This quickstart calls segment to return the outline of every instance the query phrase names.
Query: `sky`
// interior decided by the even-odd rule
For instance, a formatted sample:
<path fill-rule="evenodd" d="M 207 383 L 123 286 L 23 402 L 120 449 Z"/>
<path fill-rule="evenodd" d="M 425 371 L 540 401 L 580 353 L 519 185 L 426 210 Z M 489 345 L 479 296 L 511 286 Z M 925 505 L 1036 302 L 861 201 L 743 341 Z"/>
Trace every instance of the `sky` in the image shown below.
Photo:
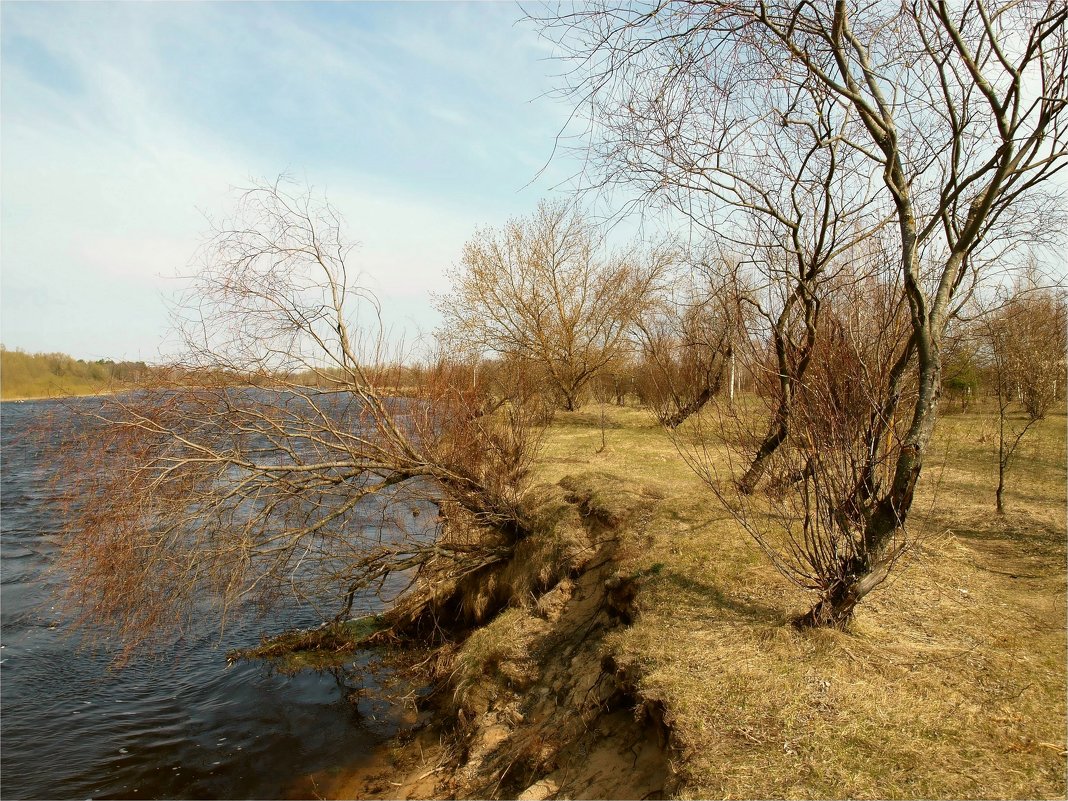
<path fill-rule="evenodd" d="M 449 289 L 444 274 L 476 229 L 532 212 L 540 199 L 559 193 L 578 167 L 553 148 L 572 108 L 550 93 L 563 67 L 514 3 L 55 3 L 3 2 L 0 10 L 0 342 L 32 352 L 66 352 L 80 358 L 158 360 L 168 327 L 168 305 L 207 230 L 206 216 L 222 217 L 239 187 L 285 174 L 327 196 L 346 219 L 364 281 L 381 299 L 387 324 L 396 329 L 430 332 L 438 322 L 429 294 Z"/>

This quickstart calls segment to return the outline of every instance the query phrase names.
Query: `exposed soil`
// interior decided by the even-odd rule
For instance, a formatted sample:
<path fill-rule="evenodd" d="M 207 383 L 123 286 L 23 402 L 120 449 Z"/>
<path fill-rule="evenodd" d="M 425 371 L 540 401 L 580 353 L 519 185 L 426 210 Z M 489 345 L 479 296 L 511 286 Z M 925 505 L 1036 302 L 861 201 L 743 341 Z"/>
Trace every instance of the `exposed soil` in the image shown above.
<path fill-rule="evenodd" d="M 438 684 L 417 724 L 381 747 L 364 762 L 338 774 L 309 776 L 291 790 L 295 796 L 330 798 L 634 798 L 660 798 L 672 793 L 670 731 L 660 703 L 643 697 L 636 677 L 617 667 L 603 645 L 606 633 L 631 622 L 637 613 L 632 604 L 643 575 L 629 572 L 628 555 L 657 499 L 641 487 L 604 475 L 562 480 L 556 500 L 563 496 L 567 507 L 553 526 L 556 538 L 560 527 L 574 526 L 572 541 L 585 540 L 585 549 L 569 548 L 573 558 L 565 571 L 539 593 L 514 599 L 461 641 L 439 646 L 435 671 Z M 528 586 L 514 576 L 515 565 L 504 568 L 514 585 Z M 533 558 L 525 568 L 541 571 Z"/>

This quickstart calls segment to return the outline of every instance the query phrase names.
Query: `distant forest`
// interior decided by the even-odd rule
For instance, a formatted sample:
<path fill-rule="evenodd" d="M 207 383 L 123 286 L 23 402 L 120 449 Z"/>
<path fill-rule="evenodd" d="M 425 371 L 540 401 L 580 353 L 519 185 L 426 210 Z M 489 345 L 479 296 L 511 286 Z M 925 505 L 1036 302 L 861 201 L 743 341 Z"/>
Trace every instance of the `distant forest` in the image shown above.
<path fill-rule="evenodd" d="M 11 399 L 96 394 L 145 382 L 155 369 L 143 362 L 116 362 L 106 359 L 88 361 L 57 353 L 29 353 L 0 346 L 0 398 Z"/>
<path fill-rule="evenodd" d="M 207 369 L 173 365 L 151 365 L 142 361 L 84 360 L 61 353 L 28 353 L 19 349 L 12 350 L 0 345 L 0 399 L 9 400 L 102 394 L 144 387 L 183 386 L 275 386 L 279 384 L 295 384 L 300 386 L 332 388 L 335 384 L 337 371 L 325 368 L 314 371 L 286 372 L 239 372 L 216 368 Z M 420 368 L 391 365 L 380 366 L 378 379 L 386 382 L 393 394 L 406 394 L 419 380 Z"/>

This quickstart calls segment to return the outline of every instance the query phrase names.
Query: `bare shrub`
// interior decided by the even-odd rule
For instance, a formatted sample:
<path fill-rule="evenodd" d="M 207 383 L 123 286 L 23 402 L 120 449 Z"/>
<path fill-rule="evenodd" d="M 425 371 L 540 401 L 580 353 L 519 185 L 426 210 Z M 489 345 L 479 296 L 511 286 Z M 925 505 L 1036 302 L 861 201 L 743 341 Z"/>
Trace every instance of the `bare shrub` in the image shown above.
<path fill-rule="evenodd" d="M 845 620 L 834 617 L 858 583 L 865 566 L 875 557 L 874 544 L 864 536 L 882 494 L 893 477 L 893 467 L 907 431 L 907 420 L 896 416 L 885 400 L 895 392 L 905 402 L 917 391 L 904 367 L 912 358 L 907 311 L 895 287 L 871 278 L 846 282 L 840 275 L 834 298 L 821 312 L 822 321 L 804 383 L 799 385 L 792 403 L 793 426 L 791 436 L 768 460 L 765 491 L 755 495 L 731 491 L 729 475 L 721 476 L 706 445 L 683 445 L 683 455 L 734 513 L 781 572 L 800 587 L 817 592 L 824 601 L 796 620 L 801 625 L 844 625 Z M 719 405 L 706 425 L 718 431 L 741 431 L 741 437 L 720 437 L 731 451 L 731 464 L 745 463 L 745 432 L 752 430 L 752 422 Z M 868 582 L 881 582 L 909 542 L 902 528 L 888 552 L 880 550 L 886 565 L 884 572 L 869 574 Z"/>

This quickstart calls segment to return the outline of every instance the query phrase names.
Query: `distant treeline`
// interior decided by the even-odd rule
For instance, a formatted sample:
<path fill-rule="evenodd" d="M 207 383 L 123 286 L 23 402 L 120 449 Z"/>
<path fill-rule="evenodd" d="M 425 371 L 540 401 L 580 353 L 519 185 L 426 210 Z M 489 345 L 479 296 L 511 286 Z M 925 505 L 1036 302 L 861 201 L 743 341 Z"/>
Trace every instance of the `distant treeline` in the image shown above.
<path fill-rule="evenodd" d="M 342 374 L 338 370 L 324 369 L 319 371 L 262 373 L 250 374 L 217 369 L 199 369 L 186 366 L 164 366 L 150 365 L 142 361 L 82 360 L 60 353 L 27 353 L 19 349 L 11 350 L 0 345 L 0 399 L 19 399 L 99 394 L 142 387 L 189 386 L 249 386 L 276 387 L 294 384 L 328 389 L 337 387 Z M 380 383 L 385 383 L 398 394 L 408 394 L 421 380 L 421 369 L 392 365 L 369 370 Z"/>
<path fill-rule="evenodd" d="M 0 345 L 0 398 L 9 399 L 94 394 L 141 384 L 150 380 L 155 369 L 144 362 L 116 362 L 106 359 L 87 361 L 59 353 L 27 353 L 20 350 L 10 350 Z"/>

